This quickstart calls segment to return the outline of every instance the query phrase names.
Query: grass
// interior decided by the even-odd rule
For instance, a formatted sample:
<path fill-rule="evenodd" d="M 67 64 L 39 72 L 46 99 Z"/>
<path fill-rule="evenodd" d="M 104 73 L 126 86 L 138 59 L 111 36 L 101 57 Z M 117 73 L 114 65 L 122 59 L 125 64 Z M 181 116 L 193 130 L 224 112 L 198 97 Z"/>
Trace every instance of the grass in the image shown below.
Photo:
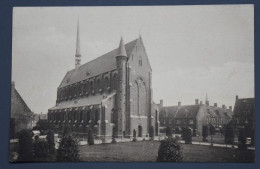
<path fill-rule="evenodd" d="M 80 147 L 80 161 L 91 161 L 93 162 L 98 161 L 105 161 L 132 162 L 140 161 L 145 162 L 155 162 L 157 158 L 158 149 L 160 144 L 159 141 L 142 141 L 138 142 L 133 142 L 110 144 L 106 144 L 94 145 L 90 146 L 88 145 Z M 255 151 L 251 150 L 241 151 L 237 149 L 233 149 L 220 147 L 213 147 L 200 145 L 182 144 L 183 149 L 182 149 L 184 160 L 183 158 L 183 162 L 254 162 L 255 156 L 254 158 Z"/>

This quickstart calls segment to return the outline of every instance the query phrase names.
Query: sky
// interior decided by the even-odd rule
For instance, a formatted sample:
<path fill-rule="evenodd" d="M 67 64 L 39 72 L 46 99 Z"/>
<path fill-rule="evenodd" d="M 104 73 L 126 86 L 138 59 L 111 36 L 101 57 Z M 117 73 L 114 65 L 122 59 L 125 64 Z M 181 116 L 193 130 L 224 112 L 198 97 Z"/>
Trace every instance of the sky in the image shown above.
<path fill-rule="evenodd" d="M 12 57 L 12 78 L 18 91 L 32 111 L 36 113 L 47 113 L 48 109 L 55 105 L 57 89 L 67 71 L 75 67 L 77 21 L 79 17 L 82 64 L 92 60 L 118 47 L 121 35 L 126 43 L 142 36 L 146 51 L 153 71 L 152 83 L 154 103 L 158 103 L 162 98 L 165 106 L 174 106 L 180 101 L 185 105 L 195 104 L 195 99 L 205 102 L 205 98 L 207 93 L 210 104 L 218 103 L 218 105 L 234 106 L 236 94 L 241 98 L 254 97 L 254 5 L 195 5 L 193 6 L 143 6 L 113 7 L 13 7 L 13 16 Z"/>

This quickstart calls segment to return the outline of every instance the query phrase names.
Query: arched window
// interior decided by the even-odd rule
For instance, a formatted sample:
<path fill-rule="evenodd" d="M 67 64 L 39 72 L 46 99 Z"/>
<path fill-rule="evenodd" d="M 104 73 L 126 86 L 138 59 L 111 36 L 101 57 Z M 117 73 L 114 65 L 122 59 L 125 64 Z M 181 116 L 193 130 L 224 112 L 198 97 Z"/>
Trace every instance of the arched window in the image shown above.
<path fill-rule="evenodd" d="M 117 79 L 117 74 L 114 74 L 112 82 L 112 90 L 116 90 L 117 86 L 117 85 L 118 79 L 117 81 L 118 77 Z"/>
<path fill-rule="evenodd" d="M 107 91 L 110 87 L 109 80 L 109 78 L 108 77 L 105 77 L 105 87 Z"/>
<path fill-rule="evenodd" d="M 90 120 L 90 111 L 91 110 L 87 111 L 87 119 L 86 119 L 88 123 Z"/>
<path fill-rule="evenodd" d="M 131 112 L 135 115 L 141 115 L 146 116 L 147 114 L 147 96 L 146 89 L 145 85 L 141 79 L 139 79 L 134 83 L 133 88 L 133 90 L 131 92 Z"/>
<path fill-rule="evenodd" d="M 99 116 L 99 111 L 97 110 L 95 111 L 94 124 L 98 124 Z"/>
<path fill-rule="evenodd" d="M 112 109 L 111 112 L 111 123 L 114 123 L 114 109 Z"/>
<path fill-rule="evenodd" d="M 92 80 L 90 83 L 90 92 L 91 94 L 94 90 L 94 84 Z"/>
<path fill-rule="evenodd" d="M 96 88 L 98 92 L 101 92 L 102 91 L 101 87 L 101 83 L 100 79 L 97 80 L 97 84 Z"/>

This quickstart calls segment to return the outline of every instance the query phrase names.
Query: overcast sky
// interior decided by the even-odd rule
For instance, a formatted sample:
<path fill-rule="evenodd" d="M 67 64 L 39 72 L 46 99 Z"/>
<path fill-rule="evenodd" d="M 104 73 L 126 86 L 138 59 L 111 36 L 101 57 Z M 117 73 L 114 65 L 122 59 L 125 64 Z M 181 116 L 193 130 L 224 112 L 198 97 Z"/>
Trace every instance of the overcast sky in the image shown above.
<path fill-rule="evenodd" d="M 219 105 L 234 106 L 236 94 L 241 98 L 254 97 L 254 5 L 213 5 L 211 6 L 184 6 L 116 7 L 14 7 L 13 12 L 13 42 L 12 65 L 12 80 L 16 83 L 16 88 L 30 108 L 36 113 L 46 113 L 48 109 L 55 105 L 57 88 L 68 70 L 74 69 L 74 63 L 76 40 L 77 20 L 79 16 L 80 24 L 80 29 L 82 64 L 91 60 L 118 47 L 120 36 L 123 35 L 125 43 L 137 38 L 141 34 L 153 71 L 153 99 L 157 104 L 160 99 L 164 99 L 164 105 L 176 105 L 179 100 L 183 105 L 194 104 L 196 98 L 205 102 L 205 97 L 207 92 L 211 106 L 215 101 Z"/>

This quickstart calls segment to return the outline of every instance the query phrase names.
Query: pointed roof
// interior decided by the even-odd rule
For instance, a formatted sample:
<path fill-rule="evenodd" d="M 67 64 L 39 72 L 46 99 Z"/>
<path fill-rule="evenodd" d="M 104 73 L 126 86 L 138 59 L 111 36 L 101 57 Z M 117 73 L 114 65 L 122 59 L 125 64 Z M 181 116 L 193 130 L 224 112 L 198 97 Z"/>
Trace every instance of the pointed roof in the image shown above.
<path fill-rule="evenodd" d="M 101 74 L 107 72 L 117 69 L 116 61 L 116 57 L 118 53 L 118 48 L 117 48 L 99 57 L 80 66 L 76 69 L 73 69 L 67 72 L 59 87 L 59 88 L 67 86 L 81 81 L 90 78 Z M 128 57 L 131 55 L 136 45 L 137 45 L 138 39 L 136 39 L 124 45 L 125 52 Z"/>
<path fill-rule="evenodd" d="M 77 31 L 76 44 L 76 55 L 81 55 L 80 52 L 80 38 L 79 25 L 79 20 L 78 18 Z"/>
<path fill-rule="evenodd" d="M 119 46 L 117 53 L 117 56 L 127 56 L 126 53 L 124 42 L 122 36 L 121 37 L 121 38 Z"/>

